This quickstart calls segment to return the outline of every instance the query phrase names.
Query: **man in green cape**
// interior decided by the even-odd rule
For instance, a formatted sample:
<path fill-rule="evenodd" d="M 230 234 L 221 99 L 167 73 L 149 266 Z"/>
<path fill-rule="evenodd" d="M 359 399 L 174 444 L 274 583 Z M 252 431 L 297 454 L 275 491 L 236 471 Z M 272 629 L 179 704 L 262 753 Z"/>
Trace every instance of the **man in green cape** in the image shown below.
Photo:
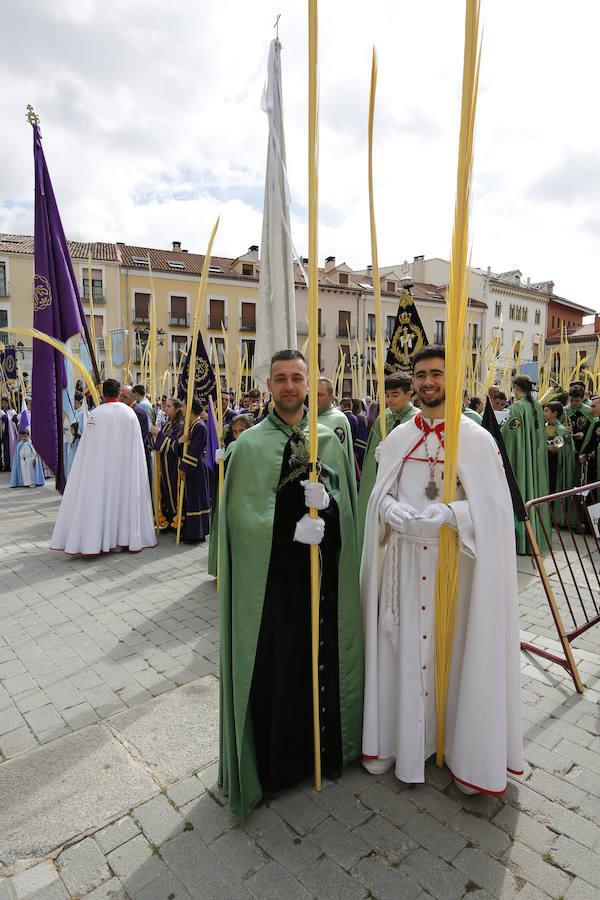
<path fill-rule="evenodd" d="M 412 390 L 412 380 L 408 374 L 401 372 L 396 372 L 386 377 L 384 384 L 385 388 L 386 418 L 386 435 L 390 433 L 395 427 L 411 419 L 417 414 L 418 410 L 410 401 Z M 374 422 L 370 430 L 364 458 L 358 497 L 358 519 L 359 547 L 363 546 L 364 527 L 367 505 L 376 480 L 377 470 L 376 451 L 382 441 L 379 415 Z"/>
<path fill-rule="evenodd" d="M 501 433 L 516 480 L 524 502 L 549 495 L 549 479 L 547 445 L 543 410 L 539 402 L 535 401 L 532 396 L 533 382 L 526 376 L 517 376 L 514 381 L 513 390 L 516 399 L 510 408 L 509 415 L 501 427 Z M 532 514 L 531 523 L 536 539 L 541 550 L 546 549 L 547 543 L 536 511 Z M 517 553 L 522 555 L 532 553 L 524 528 L 517 528 L 516 533 Z M 546 533 L 550 534 L 550 514 L 546 504 L 539 507 Z"/>
<path fill-rule="evenodd" d="M 563 405 L 557 401 L 550 401 L 543 406 L 548 450 L 549 482 L 549 493 L 552 494 L 570 490 L 575 486 L 576 461 L 573 453 L 571 433 L 560 421 L 563 411 Z M 554 514 L 559 525 L 567 525 L 567 520 L 573 525 L 577 525 L 577 516 L 573 504 L 576 498 L 563 498 L 564 510 L 559 499 L 554 504 Z"/>
<path fill-rule="evenodd" d="M 219 782 L 229 799 L 229 812 L 243 820 L 264 795 L 297 783 L 310 776 L 314 767 L 310 616 L 310 544 L 320 543 L 321 579 L 319 646 L 319 682 L 322 771 L 330 777 L 338 777 L 343 766 L 361 754 L 363 683 L 363 658 L 356 536 L 352 490 L 353 471 L 338 439 L 329 428 L 318 426 L 319 484 L 309 484 L 308 424 L 303 405 L 307 387 L 306 362 L 297 350 L 284 350 L 273 357 L 269 382 L 275 408 L 260 424 L 243 433 L 233 446 L 228 461 L 219 520 L 221 627 L 220 668 L 220 743 Z M 308 518 L 309 505 L 321 509 L 317 520 Z"/>
<path fill-rule="evenodd" d="M 592 438 L 595 423 L 595 419 L 590 406 L 585 401 L 585 388 L 579 384 L 572 384 L 569 389 L 569 403 L 564 409 L 564 423 L 572 435 L 572 447 L 576 464 L 582 455 L 586 454 L 590 442 Z M 581 479 L 577 476 L 578 484 Z"/>
<path fill-rule="evenodd" d="M 345 414 L 333 404 L 333 385 L 329 379 L 321 378 L 318 383 L 317 397 L 318 409 L 318 422 L 330 428 L 336 434 L 346 453 L 352 471 L 355 471 L 354 452 L 352 437 L 349 421 Z"/>
<path fill-rule="evenodd" d="M 600 395 L 595 394 L 590 397 L 590 409 L 594 417 L 592 435 L 587 444 L 585 451 L 580 454 L 579 461 L 581 465 L 587 464 L 587 472 L 586 483 L 592 483 L 600 480 Z M 594 500 L 600 499 L 600 488 L 591 495 L 598 495 Z"/>

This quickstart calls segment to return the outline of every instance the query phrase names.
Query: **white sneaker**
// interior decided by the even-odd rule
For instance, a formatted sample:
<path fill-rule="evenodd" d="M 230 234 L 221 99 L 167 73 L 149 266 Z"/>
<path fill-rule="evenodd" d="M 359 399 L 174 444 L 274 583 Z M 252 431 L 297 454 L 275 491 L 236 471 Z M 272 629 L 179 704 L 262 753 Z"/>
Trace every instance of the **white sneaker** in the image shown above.
<path fill-rule="evenodd" d="M 382 759 L 378 758 L 374 759 L 363 757 L 362 760 L 362 765 L 370 774 L 377 775 L 383 774 L 391 768 L 394 764 L 395 760 L 393 757 Z"/>

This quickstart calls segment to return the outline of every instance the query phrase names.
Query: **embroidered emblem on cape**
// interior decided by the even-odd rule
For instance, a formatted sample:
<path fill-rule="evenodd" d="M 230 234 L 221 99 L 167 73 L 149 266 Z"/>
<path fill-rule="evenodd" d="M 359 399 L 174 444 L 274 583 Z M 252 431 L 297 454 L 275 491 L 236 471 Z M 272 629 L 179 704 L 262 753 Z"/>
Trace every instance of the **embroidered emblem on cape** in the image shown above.
<path fill-rule="evenodd" d="M 337 436 L 341 443 L 344 443 L 345 441 L 346 436 L 344 430 L 341 426 L 339 426 L 334 429 L 334 432 Z"/>
<path fill-rule="evenodd" d="M 508 429 L 514 431 L 515 431 L 519 428 L 521 424 L 521 420 L 519 418 L 515 418 L 511 420 L 510 420 L 508 424 Z"/>
<path fill-rule="evenodd" d="M 582 430 L 586 428 L 588 424 L 588 419 L 584 416 L 579 416 L 577 419 L 577 427 Z"/>

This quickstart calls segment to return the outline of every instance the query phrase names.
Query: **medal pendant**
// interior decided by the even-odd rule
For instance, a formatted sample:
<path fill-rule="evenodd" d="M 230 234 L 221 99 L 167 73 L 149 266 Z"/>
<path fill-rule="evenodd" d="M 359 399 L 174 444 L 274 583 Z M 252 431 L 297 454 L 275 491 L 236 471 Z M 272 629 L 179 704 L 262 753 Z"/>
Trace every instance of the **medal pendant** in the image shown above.
<path fill-rule="evenodd" d="M 430 499 L 435 499 L 439 494 L 439 488 L 432 478 L 427 485 L 425 492 L 426 496 Z"/>

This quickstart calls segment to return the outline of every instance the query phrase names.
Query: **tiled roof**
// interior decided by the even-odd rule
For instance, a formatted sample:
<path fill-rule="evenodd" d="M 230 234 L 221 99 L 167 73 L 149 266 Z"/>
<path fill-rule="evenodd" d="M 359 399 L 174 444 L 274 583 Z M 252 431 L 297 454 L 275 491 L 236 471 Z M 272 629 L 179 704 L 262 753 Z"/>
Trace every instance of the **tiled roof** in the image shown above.
<path fill-rule="evenodd" d="M 591 322 L 572 330 L 567 328 L 567 339 L 569 343 L 574 342 L 578 342 L 589 341 L 600 336 L 600 332 L 595 332 L 595 323 Z M 546 337 L 546 344 L 560 344 L 561 340 L 561 332 L 555 332 Z"/>
<path fill-rule="evenodd" d="M 114 243 L 92 242 L 93 243 L 68 241 L 69 250 L 72 258 L 77 259 L 87 259 L 91 250 L 92 259 L 98 261 L 118 261 Z M 29 254 L 34 254 L 34 236 L 0 234 L 0 252 L 6 252 Z"/>
<path fill-rule="evenodd" d="M 153 271 L 179 272 L 191 275 L 201 275 L 205 256 L 181 251 L 170 251 L 122 244 L 118 243 L 117 248 L 121 257 L 122 265 L 132 269 L 147 270 L 147 264 L 134 262 L 134 257 L 146 260 L 149 253 Z M 234 270 L 232 265 L 237 259 L 212 256 L 210 263 L 211 267 L 218 267 L 223 271 L 217 277 L 241 279 L 251 282 L 258 282 L 258 276 L 245 276 Z M 184 269 L 171 267 L 170 262 L 184 265 Z"/>

